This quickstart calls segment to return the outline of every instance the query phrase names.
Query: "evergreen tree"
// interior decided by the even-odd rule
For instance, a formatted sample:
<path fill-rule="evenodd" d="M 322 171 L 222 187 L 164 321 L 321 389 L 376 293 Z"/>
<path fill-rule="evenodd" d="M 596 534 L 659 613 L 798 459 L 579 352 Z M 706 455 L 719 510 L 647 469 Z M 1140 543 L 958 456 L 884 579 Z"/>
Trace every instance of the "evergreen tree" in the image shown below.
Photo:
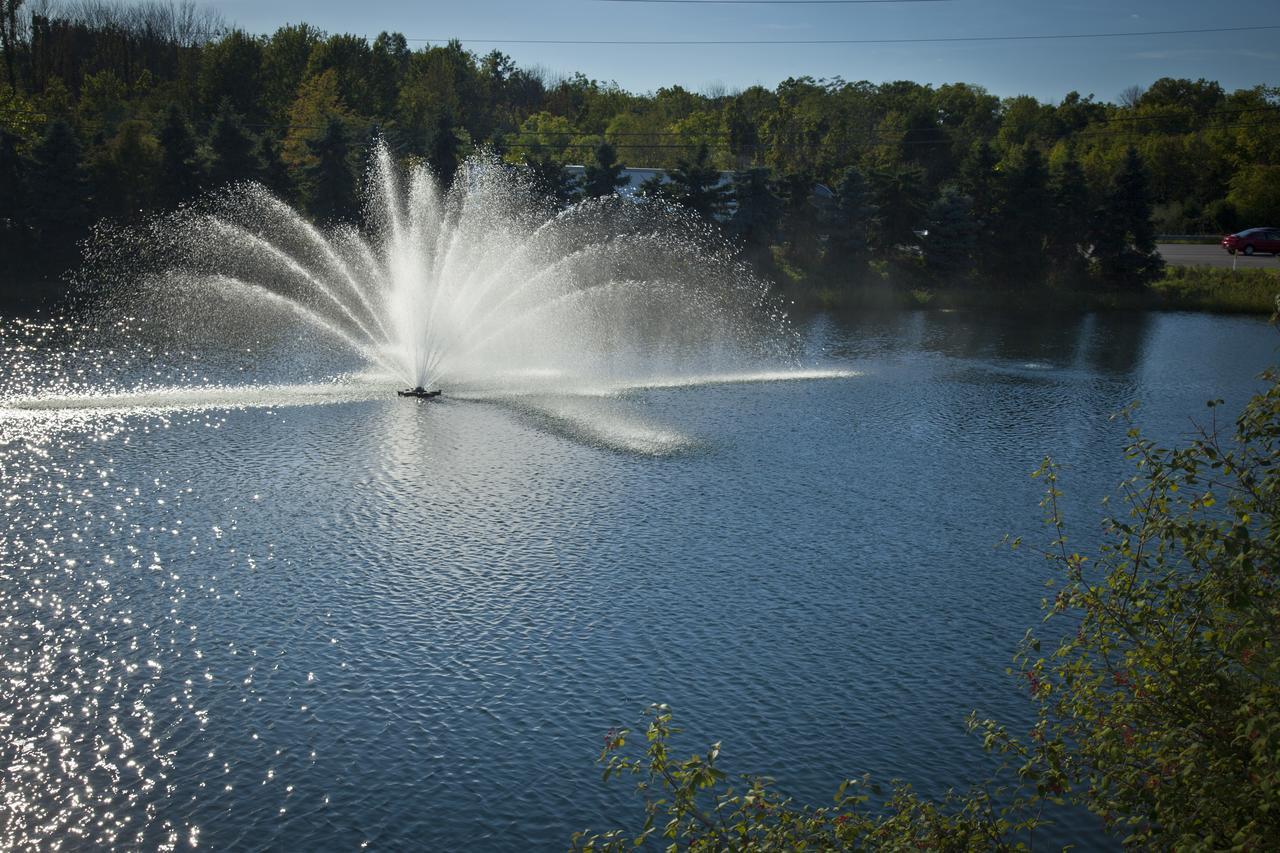
<path fill-rule="evenodd" d="M 870 177 L 872 199 L 879 211 L 871 236 L 871 244 L 884 256 L 894 255 L 897 246 L 917 244 L 918 240 L 915 230 L 923 224 L 927 204 L 923 170 L 920 166 L 892 163 L 872 171 Z"/>
<path fill-rule="evenodd" d="M 813 201 L 814 179 L 809 173 L 797 172 L 782 176 L 778 183 L 779 194 L 782 198 L 783 212 L 781 233 L 786 257 L 792 262 L 807 268 L 813 268 L 817 263 L 821 252 L 819 212 Z"/>
<path fill-rule="evenodd" d="M 1047 234 L 1046 249 L 1055 276 L 1070 281 L 1082 280 L 1087 271 L 1085 242 L 1090 229 L 1089 193 L 1084 172 L 1073 152 L 1069 152 L 1067 158 L 1058 165 L 1051 178 L 1050 189 L 1053 211 L 1052 222 Z"/>
<path fill-rule="evenodd" d="M 42 252 L 57 265 L 65 262 L 74 255 L 76 242 L 82 236 L 88 217 L 90 190 L 83 163 L 80 144 L 69 124 L 59 119 L 50 123 L 41 142 L 35 147 L 29 185 L 39 190 L 31 196 L 31 224 L 35 228 Z"/>
<path fill-rule="evenodd" d="M 330 120 L 322 136 L 307 143 L 316 162 L 306 169 L 307 199 L 309 212 L 319 221 L 330 222 L 352 218 L 357 211 L 356 184 L 350 162 L 350 154 L 345 128 L 341 120 L 336 118 Z"/>
<path fill-rule="evenodd" d="M 95 151 L 91 159 L 92 173 L 96 190 L 96 215 L 124 220 L 143 216 L 153 206 L 163 154 L 156 139 L 150 132 L 150 124 L 140 120 L 127 120 L 120 124 L 117 132 L 106 144 Z"/>
<path fill-rule="evenodd" d="M 665 192 L 671 200 L 707 219 L 713 219 L 724 214 L 732 190 L 720 184 L 721 174 L 709 162 L 709 151 L 706 144 L 701 144 L 692 161 L 681 158 L 669 175 L 670 182 Z"/>
<path fill-rule="evenodd" d="M 261 166 L 258 179 L 278 197 L 285 200 L 293 199 L 295 192 L 295 185 L 292 175 L 283 160 L 281 142 L 269 131 L 263 133 L 259 140 L 256 157 Z"/>
<path fill-rule="evenodd" d="M 159 136 L 161 160 L 158 189 L 158 199 L 163 206 L 172 207 L 191 198 L 199 189 L 202 179 L 202 170 L 198 155 L 196 140 L 179 106 L 175 103 L 169 106 Z"/>
<path fill-rule="evenodd" d="M 9 89 L 16 92 L 18 84 L 15 69 L 15 56 L 20 37 L 18 18 L 18 10 L 23 4 L 24 0 L 1 0 L 0 5 L 0 52 L 4 53 Z"/>
<path fill-rule="evenodd" d="M 233 182 L 258 178 L 261 166 L 254 153 L 255 142 L 243 128 L 240 117 L 234 110 L 229 99 L 224 99 L 212 126 L 209 141 L 211 156 L 209 171 L 209 179 L 212 186 L 217 187 Z"/>
<path fill-rule="evenodd" d="M 759 264 L 770 260 L 770 247 L 777 235 L 782 215 L 782 201 L 774 190 L 769 177 L 769 171 L 763 167 L 735 172 L 733 186 L 737 208 L 728 226 L 729 231 L 742 242 L 745 254 Z"/>
<path fill-rule="evenodd" d="M 427 150 L 427 158 L 438 179 L 445 188 L 451 187 L 460 163 L 460 142 L 454 127 L 453 116 L 446 110 L 440 110 L 437 115 L 432 134 Z"/>
<path fill-rule="evenodd" d="M 922 240 L 925 265 L 936 278 L 938 284 L 952 284 L 966 279 L 974 272 L 980 224 L 973 214 L 973 201 L 956 186 L 946 186 L 929 207 L 926 218 L 928 232 Z"/>
<path fill-rule="evenodd" d="M 878 210 L 870 196 L 870 189 L 861 171 L 855 166 L 851 166 L 842 174 L 836 189 L 836 200 L 824 217 L 828 239 L 824 262 L 829 275 L 836 275 L 855 282 L 865 274 L 870 254 L 870 236 Z"/>
<path fill-rule="evenodd" d="M 1046 280 L 1049 258 L 1046 253 L 1046 239 L 1052 213 L 1052 198 L 1049 190 L 1047 169 L 1038 149 L 1028 147 L 1012 158 L 1004 173 L 1000 213 L 997 219 L 1002 248 L 1000 255 L 1004 279 L 1039 285 Z"/>
<path fill-rule="evenodd" d="M 18 149 L 19 136 L 0 126 L 0 251 L 15 267 L 22 258 L 29 214 L 26 186 L 29 165 Z"/>
<path fill-rule="evenodd" d="M 582 183 L 582 193 L 586 198 L 613 195 L 618 189 L 629 185 L 629 178 L 622 174 L 626 166 L 617 162 L 615 149 L 607 142 L 603 142 L 595 148 L 594 156 L 595 162 L 586 165 Z"/>
<path fill-rule="evenodd" d="M 664 172 L 657 172 L 641 182 L 637 188 L 636 195 L 646 198 L 658 200 L 671 203 L 668 186 L 667 177 Z"/>
<path fill-rule="evenodd" d="M 1151 220 L 1152 205 L 1146 168 L 1136 148 L 1130 146 L 1101 208 L 1094 217 L 1093 256 L 1103 281 L 1121 287 L 1140 288 L 1159 278 L 1165 265 L 1155 246 L 1155 230 Z"/>
<path fill-rule="evenodd" d="M 977 244 L 976 255 L 978 272 L 986 279 L 1000 279 L 1006 266 L 1001 257 L 1003 250 L 1003 241 L 999 231 L 999 207 L 1002 194 L 1001 175 L 997 168 L 998 159 L 992 146 L 985 139 L 975 142 L 959 165 L 957 188 L 971 200 L 973 216 L 977 224 Z"/>
<path fill-rule="evenodd" d="M 561 163 L 544 154 L 539 157 L 525 156 L 524 165 L 528 172 L 531 184 L 537 192 L 551 200 L 556 209 L 562 209 L 572 202 L 576 194 L 575 182 Z"/>

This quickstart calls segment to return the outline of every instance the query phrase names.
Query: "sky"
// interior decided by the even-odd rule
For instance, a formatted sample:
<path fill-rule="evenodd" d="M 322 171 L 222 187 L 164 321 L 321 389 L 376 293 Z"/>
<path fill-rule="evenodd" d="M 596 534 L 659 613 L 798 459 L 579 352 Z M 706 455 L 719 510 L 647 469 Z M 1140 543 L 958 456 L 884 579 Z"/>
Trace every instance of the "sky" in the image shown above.
<path fill-rule="evenodd" d="M 641 93 L 676 84 L 698 92 L 721 87 L 734 91 L 757 83 L 771 88 L 787 77 L 843 78 L 849 80 L 977 83 L 1000 97 L 1027 94 L 1053 102 L 1072 90 L 1114 101 L 1127 86 L 1146 85 L 1163 76 L 1214 79 L 1229 89 L 1280 84 L 1280 29 L 1092 39 L 900 44 L 605 45 L 508 43 L 503 40 L 726 40 L 903 39 L 1108 33 L 1280 25 L 1280 7 L 1265 3 L 1223 4 L 1189 0 L 1043 2 L 1039 0 L 935 0 L 867 3 L 725 2 L 645 2 L 601 0 L 376 0 L 215 0 L 207 5 L 250 32 L 269 33 L 284 23 L 307 22 L 328 31 L 374 35 L 383 30 L 403 32 L 414 48 L 456 37 L 478 54 L 499 48 L 522 67 L 539 66 L 553 72 L 579 72 Z"/>

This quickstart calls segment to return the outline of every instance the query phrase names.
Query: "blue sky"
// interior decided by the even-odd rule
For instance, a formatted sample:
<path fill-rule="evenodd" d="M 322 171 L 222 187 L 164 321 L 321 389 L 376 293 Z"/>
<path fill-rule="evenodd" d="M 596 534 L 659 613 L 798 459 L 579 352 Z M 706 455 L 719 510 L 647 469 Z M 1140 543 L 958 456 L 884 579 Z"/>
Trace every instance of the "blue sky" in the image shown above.
<path fill-rule="evenodd" d="M 500 48 L 522 66 L 539 65 L 553 71 L 582 73 L 641 92 L 676 83 L 698 91 L 717 83 L 732 89 L 760 83 L 770 87 L 792 75 L 878 81 L 906 79 L 933 84 L 960 81 L 977 83 L 1002 96 L 1026 94 L 1053 101 L 1072 89 L 1110 101 L 1131 84 L 1145 85 L 1162 76 L 1217 79 L 1229 90 L 1259 84 L 1280 85 L 1280 30 L 1061 41 L 888 45 L 769 45 L 637 46 L 489 44 L 478 39 L 746 39 L 901 38 L 1118 32 L 1280 24 L 1280 8 L 1268 3 L 1225 4 L 1176 0 L 1170 2 L 982 0 L 851 5 L 696 5 L 570 0 L 487 0 L 351 2 L 347 0 L 224 0 L 210 3 L 231 21 L 253 32 L 270 32 L 283 23 L 307 21 L 326 30 L 374 35 L 381 30 L 399 31 L 411 39 L 459 38 L 478 53 Z"/>

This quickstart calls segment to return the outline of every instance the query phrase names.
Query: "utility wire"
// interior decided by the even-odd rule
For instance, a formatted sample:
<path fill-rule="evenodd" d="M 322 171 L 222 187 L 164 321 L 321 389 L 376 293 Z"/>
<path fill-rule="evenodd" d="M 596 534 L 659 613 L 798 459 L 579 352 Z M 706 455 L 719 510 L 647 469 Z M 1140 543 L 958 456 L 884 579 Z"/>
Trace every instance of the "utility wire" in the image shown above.
<path fill-rule="evenodd" d="M 700 5 L 772 5 L 787 6 L 810 5 L 844 5 L 887 4 L 952 2 L 952 0 L 594 0 L 594 2 L 613 3 L 654 3 Z"/>

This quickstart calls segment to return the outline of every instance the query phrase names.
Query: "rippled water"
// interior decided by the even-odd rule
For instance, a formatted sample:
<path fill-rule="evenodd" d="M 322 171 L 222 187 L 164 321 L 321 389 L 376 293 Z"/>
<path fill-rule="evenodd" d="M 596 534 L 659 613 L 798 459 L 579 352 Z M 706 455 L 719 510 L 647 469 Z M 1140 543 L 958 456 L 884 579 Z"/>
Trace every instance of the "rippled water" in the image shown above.
<path fill-rule="evenodd" d="M 713 376 L 555 396 L 403 401 L 357 378 L 340 385 L 293 386 L 250 353 L 246 371 L 268 387 L 228 391 L 227 375 L 180 352 L 70 351 L 56 328 L 5 324 L 0 415 L 0 663 L 0 847 L 207 847 L 212 849 L 561 848 L 575 828 L 608 828 L 610 810 L 628 817 L 629 784 L 603 785 L 593 761 L 608 727 L 635 722 L 645 702 L 672 703 L 693 747 L 722 738 L 728 768 L 771 773 L 787 791 L 825 804 L 843 776 L 905 777 L 928 794 L 981 778 L 990 767 L 962 723 L 971 708 L 1018 723 L 1028 712 L 1018 685 L 1003 674 L 1017 639 L 1037 619 L 1044 563 L 994 548 L 1004 532 L 1038 535 L 1038 486 L 1026 476 L 1049 451 L 1063 461 L 1070 510 L 1085 541 L 1101 512 L 1097 502 L 1125 473 L 1122 426 L 1106 416 L 1139 399 L 1143 427 L 1169 441 L 1186 434 L 1210 397 L 1239 409 L 1280 341 L 1261 320 L 1170 314 L 1042 319 L 931 312 L 812 320 L 803 325 L 808 378 Z M 154 377 L 155 389 L 86 403 L 79 394 L 110 370 Z"/>

